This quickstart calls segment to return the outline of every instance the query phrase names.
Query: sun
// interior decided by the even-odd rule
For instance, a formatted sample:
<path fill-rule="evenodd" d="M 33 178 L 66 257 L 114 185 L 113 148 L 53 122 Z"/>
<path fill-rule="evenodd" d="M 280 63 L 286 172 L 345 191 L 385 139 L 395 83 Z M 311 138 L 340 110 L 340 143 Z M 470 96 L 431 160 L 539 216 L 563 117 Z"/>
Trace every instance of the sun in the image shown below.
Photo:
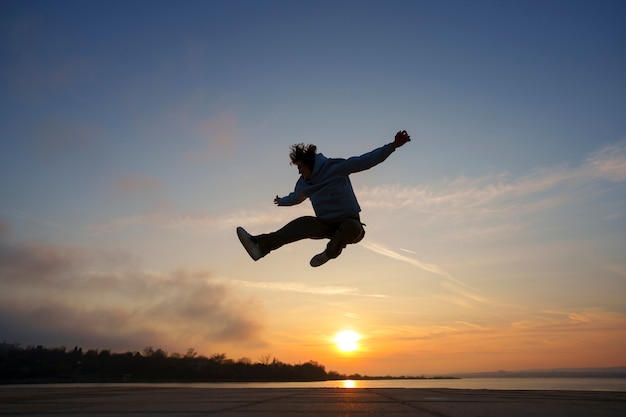
<path fill-rule="evenodd" d="M 358 342 L 361 338 L 361 335 L 351 330 L 343 330 L 345 331 L 338 332 L 335 336 L 334 341 L 338 349 L 343 352 L 351 352 L 357 350 L 359 347 Z"/>

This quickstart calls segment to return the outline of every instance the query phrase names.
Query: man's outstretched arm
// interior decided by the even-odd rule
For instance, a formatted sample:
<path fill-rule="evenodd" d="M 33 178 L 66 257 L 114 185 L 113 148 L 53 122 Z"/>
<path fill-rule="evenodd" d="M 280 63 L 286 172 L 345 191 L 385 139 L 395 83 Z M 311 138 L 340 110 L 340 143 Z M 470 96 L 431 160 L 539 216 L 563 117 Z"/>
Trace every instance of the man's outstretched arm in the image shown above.
<path fill-rule="evenodd" d="M 305 200 L 306 196 L 302 194 L 298 194 L 295 192 L 293 192 L 288 195 L 282 198 L 277 195 L 274 199 L 274 204 L 280 206 L 290 206 L 299 204 Z"/>
<path fill-rule="evenodd" d="M 398 148 L 410 141 L 410 137 L 407 132 L 403 130 L 398 132 L 395 136 L 394 141 L 372 151 L 362 155 L 349 158 L 344 161 L 343 166 L 343 171 L 347 174 L 363 171 L 368 169 L 384 161 L 392 153 Z"/>

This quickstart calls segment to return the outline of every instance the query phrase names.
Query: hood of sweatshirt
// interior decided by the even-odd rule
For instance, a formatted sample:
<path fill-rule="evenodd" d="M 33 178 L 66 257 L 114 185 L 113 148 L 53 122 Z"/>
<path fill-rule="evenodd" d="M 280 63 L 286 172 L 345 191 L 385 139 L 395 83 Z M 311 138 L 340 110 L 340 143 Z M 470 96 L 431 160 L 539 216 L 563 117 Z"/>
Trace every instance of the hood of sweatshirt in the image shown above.
<path fill-rule="evenodd" d="M 317 155 L 316 153 L 315 161 L 312 174 L 311 176 L 311 180 L 309 182 L 315 183 L 316 180 L 319 180 L 319 173 L 323 171 L 323 169 L 327 162 L 329 158 L 325 157 L 323 154 L 319 153 Z"/>

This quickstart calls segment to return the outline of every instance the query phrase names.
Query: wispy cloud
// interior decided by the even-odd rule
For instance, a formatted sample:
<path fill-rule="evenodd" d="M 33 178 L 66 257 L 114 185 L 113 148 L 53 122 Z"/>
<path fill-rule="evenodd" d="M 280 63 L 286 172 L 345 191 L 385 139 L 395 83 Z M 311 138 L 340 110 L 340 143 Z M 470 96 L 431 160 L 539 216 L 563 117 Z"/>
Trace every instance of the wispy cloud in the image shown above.
<path fill-rule="evenodd" d="M 456 296 L 452 297 L 447 297 L 448 301 L 465 306 L 470 306 L 469 302 L 482 303 L 486 303 L 488 300 L 478 294 L 466 284 L 456 279 L 449 273 L 439 266 L 431 263 L 426 263 L 412 257 L 403 255 L 382 245 L 367 241 L 362 241 L 361 245 L 371 251 L 398 261 L 403 262 L 440 277 L 444 280 L 441 286 Z M 447 298 L 444 294 L 441 298 Z"/>
<path fill-rule="evenodd" d="M 525 309 L 518 309 L 500 312 L 498 320 L 489 319 L 486 324 L 463 320 L 416 326 L 400 326 L 390 327 L 382 337 L 386 339 L 397 338 L 396 339 L 422 341 L 428 339 L 463 335 L 471 337 L 472 344 L 479 345 L 484 345 L 483 341 L 473 337 L 488 332 L 490 343 L 505 343 L 510 339 L 517 339 L 519 343 L 534 337 L 536 342 L 547 339 L 560 339 L 564 342 L 580 334 L 587 334 L 591 335 L 605 332 L 619 338 L 624 332 L 626 317 L 623 313 L 609 311 L 599 308 L 588 308 L 584 309 L 529 311 Z"/>
<path fill-rule="evenodd" d="M 162 190 L 163 186 L 162 182 L 156 178 L 138 173 L 131 173 L 133 174 L 128 174 L 121 177 L 117 180 L 115 185 L 117 190 L 121 193 L 125 194 L 151 192 Z"/>
<path fill-rule="evenodd" d="M 503 172 L 474 178 L 461 177 L 436 184 L 417 186 L 403 186 L 385 185 L 373 187 L 364 187 L 357 190 L 361 205 L 370 212 L 380 211 L 397 213 L 408 217 L 418 215 L 422 224 L 441 226 L 440 231 L 454 238 L 475 238 L 479 236 L 505 236 L 524 232 L 543 215 L 558 215 L 558 209 L 577 207 L 583 204 L 596 204 L 600 195 L 616 195 L 616 187 L 621 190 L 626 180 L 626 140 L 602 148 L 592 154 L 578 167 L 559 166 L 547 169 L 540 169 L 521 177 L 514 177 Z M 614 206 L 607 206 L 608 214 L 598 210 L 598 216 L 607 219 L 621 217 L 625 211 Z"/>
<path fill-rule="evenodd" d="M 618 143 L 608 145 L 591 154 L 587 159 L 583 167 L 582 171 L 590 170 L 588 175 L 616 182 L 626 181 L 626 140 Z"/>
<path fill-rule="evenodd" d="M 390 258 L 404 262 L 423 270 L 446 278 L 455 281 L 452 277 L 440 267 L 434 264 L 426 263 L 410 257 L 401 254 L 383 246 L 369 241 L 363 241 L 362 246 L 374 252 Z"/>
<path fill-rule="evenodd" d="M 429 367 L 451 373 L 482 371 L 539 369 L 537 368 L 618 366 L 623 364 L 624 332 L 626 325 L 626 315 L 601 309 L 581 309 L 531 311 L 524 309 L 509 311 L 499 311 L 497 317 L 489 313 L 469 319 L 445 321 L 441 320 L 413 325 L 392 325 L 373 334 L 370 342 L 379 344 L 381 351 L 391 345 L 391 341 L 396 341 L 393 358 L 419 358 L 421 372 Z"/>
<path fill-rule="evenodd" d="M 407 208 L 426 213 L 435 213 L 441 210 L 462 210 L 474 213 L 492 214 L 498 212 L 505 212 L 512 208 L 518 208 L 519 198 L 534 195 L 543 200 L 549 197 L 541 193 L 562 186 L 570 186 L 559 194 L 578 194 L 582 187 L 598 179 L 612 182 L 626 182 L 626 140 L 618 143 L 606 146 L 591 154 L 580 167 L 572 168 L 565 166 L 536 170 L 528 175 L 517 178 L 505 173 L 494 174 L 476 178 L 462 177 L 442 182 L 441 184 L 416 187 L 382 186 L 378 187 L 365 187 L 359 190 L 362 202 L 369 207 L 394 207 Z M 539 209 L 536 202 L 531 205 L 523 205 L 522 209 Z"/>
<path fill-rule="evenodd" d="M 193 121 L 189 127 L 190 132 L 195 136 L 201 138 L 205 147 L 202 149 L 196 149 L 187 153 L 185 156 L 189 161 L 202 161 L 211 160 L 216 158 L 231 157 L 234 149 L 241 140 L 242 132 L 237 119 L 234 114 L 224 113 L 219 113 L 216 118 Z"/>
<path fill-rule="evenodd" d="M 18 219 L 31 223 L 37 224 L 41 226 L 49 227 L 50 228 L 61 229 L 63 226 L 57 222 L 51 220 L 31 213 L 26 211 L 10 207 L 5 207 L 6 211 L 9 216 Z M 8 223 L 6 223 L 6 224 L 8 228 Z"/>
<path fill-rule="evenodd" d="M 587 309 L 571 310 L 562 309 L 558 310 L 548 310 L 538 311 L 531 314 L 526 313 L 525 317 L 510 323 L 510 329 L 531 334 L 544 334 L 547 338 L 557 333 L 591 333 L 604 331 L 617 332 L 623 332 L 624 326 L 626 322 L 626 315 L 618 312 L 609 311 L 599 308 L 585 308 Z"/>
<path fill-rule="evenodd" d="M 605 265 L 604 268 L 608 270 L 613 272 L 622 278 L 626 279 L 626 264 L 608 264 L 610 265 Z"/>
<path fill-rule="evenodd" d="M 96 235 L 101 235 L 115 232 L 133 226 L 143 226 L 153 228 L 167 229 L 185 231 L 196 234 L 201 233 L 210 233 L 217 229 L 233 229 L 237 226 L 243 225 L 253 233 L 265 232 L 282 225 L 296 217 L 303 215 L 311 215 L 311 208 L 305 206 L 295 207 L 290 210 L 279 209 L 275 208 L 271 211 L 261 208 L 257 210 L 236 210 L 223 214 L 215 214 L 202 211 L 175 213 L 166 204 L 154 206 L 143 212 L 137 213 L 124 217 L 120 217 L 89 225 L 89 232 Z"/>
<path fill-rule="evenodd" d="M 275 291 L 284 291 L 320 295 L 328 295 L 332 296 L 337 295 L 346 295 L 363 297 L 386 298 L 387 296 L 383 294 L 362 294 L 358 288 L 348 287 L 324 286 L 315 286 L 294 282 L 259 282 L 239 280 L 225 280 L 224 283 L 244 287 Z"/>

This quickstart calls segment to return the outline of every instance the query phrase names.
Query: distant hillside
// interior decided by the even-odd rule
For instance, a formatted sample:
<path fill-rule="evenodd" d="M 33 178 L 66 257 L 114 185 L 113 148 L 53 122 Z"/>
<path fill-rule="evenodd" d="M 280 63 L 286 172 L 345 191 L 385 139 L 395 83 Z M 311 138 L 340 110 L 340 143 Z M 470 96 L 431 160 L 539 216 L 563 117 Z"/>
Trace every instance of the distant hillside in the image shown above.
<path fill-rule="evenodd" d="M 483 372 L 459 374 L 458 376 L 466 378 L 518 378 L 522 377 L 535 378 L 549 377 L 556 378 L 563 377 L 596 378 L 626 378 L 626 366 L 621 367 L 599 368 L 566 368 L 546 369 L 515 371 L 507 371 L 503 370 L 491 372 Z"/>

